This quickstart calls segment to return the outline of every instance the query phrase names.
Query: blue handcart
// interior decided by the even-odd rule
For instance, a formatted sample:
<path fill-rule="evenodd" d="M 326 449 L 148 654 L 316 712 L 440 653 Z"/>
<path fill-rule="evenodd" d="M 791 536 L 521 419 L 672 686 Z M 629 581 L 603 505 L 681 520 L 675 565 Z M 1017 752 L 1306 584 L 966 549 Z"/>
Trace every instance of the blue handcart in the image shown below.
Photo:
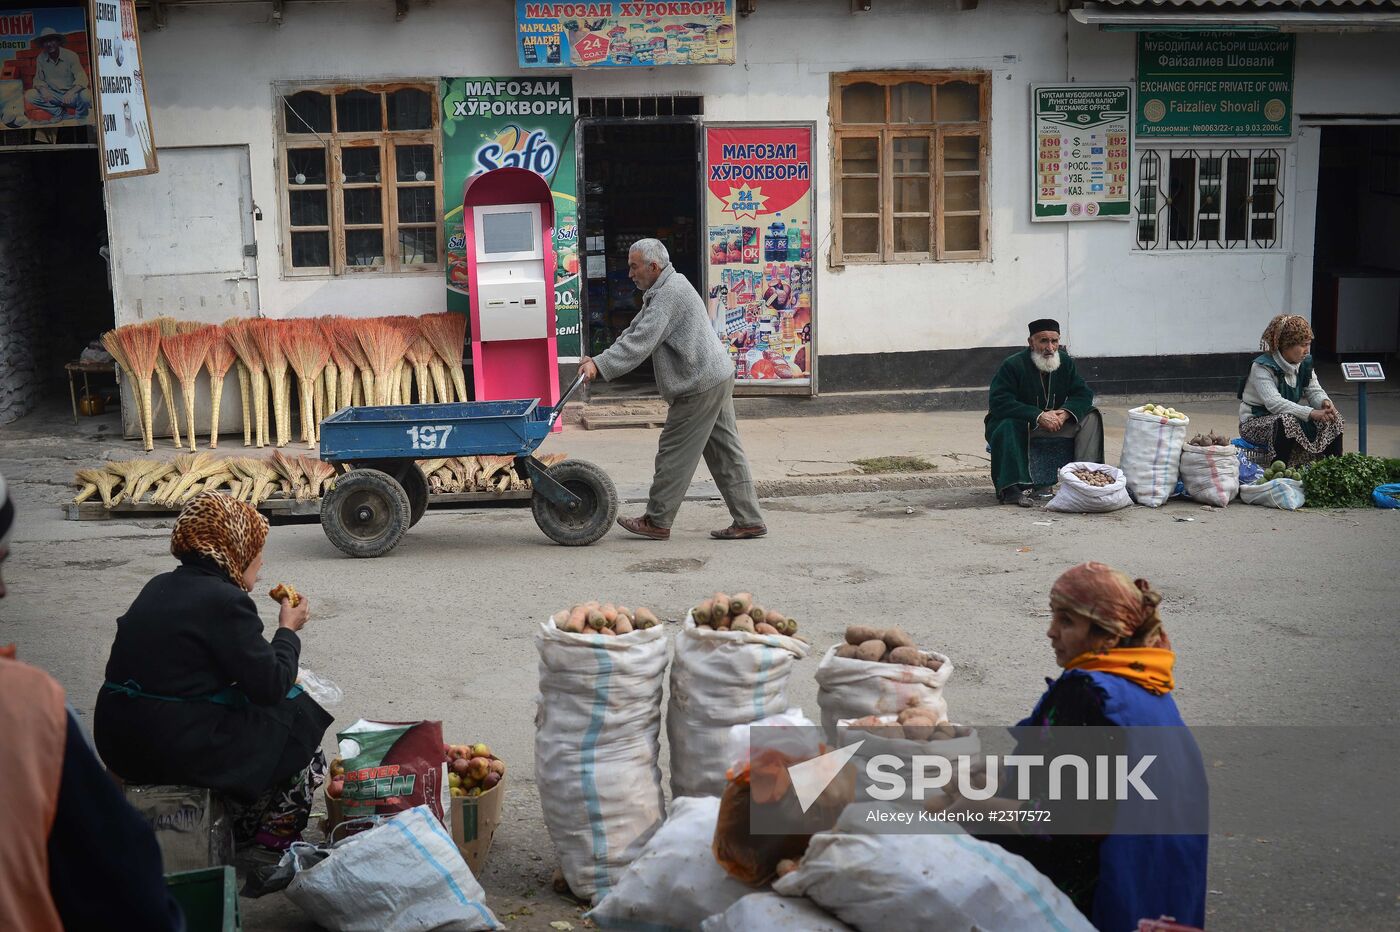
<path fill-rule="evenodd" d="M 569 459 L 548 468 L 533 455 L 564 410 L 565 403 L 583 382 L 580 374 L 554 406 L 541 406 L 538 399 L 376 407 L 346 407 L 322 421 L 320 459 L 330 463 L 355 467 L 337 479 L 334 489 L 322 498 L 321 522 L 328 539 L 344 553 L 357 557 L 378 557 L 392 550 L 425 512 L 428 501 L 428 484 L 417 462 L 425 459 L 473 456 L 514 456 L 516 473 L 532 483 L 531 508 L 536 523 L 550 539 L 565 546 L 584 546 L 603 538 L 617 517 L 618 499 L 613 480 L 599 467 L 586 461 Z"/>

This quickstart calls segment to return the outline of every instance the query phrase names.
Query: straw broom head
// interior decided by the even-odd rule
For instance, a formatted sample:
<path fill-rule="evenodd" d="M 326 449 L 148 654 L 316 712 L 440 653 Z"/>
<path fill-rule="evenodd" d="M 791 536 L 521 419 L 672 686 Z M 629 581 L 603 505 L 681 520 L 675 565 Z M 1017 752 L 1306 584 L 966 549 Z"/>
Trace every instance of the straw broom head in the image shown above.
<path fill-rule="evenodd" d="M 415 366 L 426 366 L 435 356 L 432 344 L 421 334 L 407 347 L 406 354 Z"/>
<path fill-rule="evenodd" d="M 369 364 L 359 338 L 359 326 L 361 322 L 342 317 L 330 318 L 330 326 L 334 334 L 336 344 L 357 370 L 369 368 Z"/>
<path fill-rule="evenodd" d="M 101 340 L 104 347 L 118 365 L 130 375 L 132 371 L 131 367 L 115 330 L 111 330 L 101 334 Z"/>
<path fill-rule="evenodd" d="M 341 344 L 336 333 L 339 318 L 328 316 L 313 321 L 320 330 L 329 350 L 331 362 L 335 364 L 338 369 L 354 366 L 354 361 Z"/>
<path fill-rule="evenodd" d="M 308 381 L 318 377 L 330 359 L 330 351 L 321 330 L 315 321 L 305 320 L 287 321 L 282 330 L 282 347 L 289 363 L 301 380 Z"/>
<path fill-rule="evenodd" d="M 233 365 L 237 358 L 237 354 L 230 342 L 225 328 L 221 327 L 211 328 L 214 332 L 207 351 L 206 363 L 211 375 L 216 378 L 222 378 Z"/>
<path fill-rule="evenodd" d="M 179 334 L 179 321 L 163 315 L 154 318 L 152 322 L 158 327 L 163 336 L 171 336 Z"/>
<path fill-rule="evenodd" d="M 161 331 L 154 322 L 140 324 L 131 324 L 116 328 L 114 332 L 122 353 L 133 373 L 139 378 L 149 378 L 155 371 L 161 347 Z"/>
<path fill-rule="evenodd" d="M 247 328 L 267 371 L 279 375 L 285 372 L 288 362 L 282 346 L 282 335 L 283 322 L 265 318 L 248 320 Z"/>
<path fill-rule="evenodd" d="M 419 319 L 421 332 L 431 345 L 434 351 L 442 360 L 450 365 L 461 365 L 467 326 L 467 317 L 451 311 L 427 315 Z"/>
<path fill-rule="evenodd" d="M 248 325 L 252 321 L 242 318 L 231 318 L 223 324 L 224 337 L 241 362 L 252 372 L 262 372 L 264 367 L 256 342 Z"/>
<path fill-rule="evenodd" d="M 176 332 L 182 334 L 189 333 L 198 331 L 209 325 L 196 321 L 176 321 Z"/>
<path fill-rule="evenodd" d="M 213 327 L 202 326 L 198 329 L 170 336 L 162 336 L 161 347 L 172 370 L 185 389 L 189 392 L 204 366 L 209 347 L 214 337 Z"/>
<path fill-rule="evenodd" d="M 417 337 L 420 331 L 419 318 L 407 315 L 392 315 L 381 319 L 403 332 L 409 337 L 410 342 Z"/>
<path fill-rule="evenodd" d="M 374 372 L 377 380 L 382 376 L 386 376 L 402 362 L 410 340 L 404 330 L 380 319 L 367 319 L 356 322 L 356 331 L 370 367 Z"/>

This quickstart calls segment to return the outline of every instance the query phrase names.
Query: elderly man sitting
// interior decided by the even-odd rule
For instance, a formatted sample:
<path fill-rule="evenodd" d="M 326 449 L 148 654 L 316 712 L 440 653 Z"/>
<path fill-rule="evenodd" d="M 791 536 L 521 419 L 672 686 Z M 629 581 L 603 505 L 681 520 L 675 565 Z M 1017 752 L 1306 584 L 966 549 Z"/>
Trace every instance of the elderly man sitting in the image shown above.
<path fill-rule="evenodd" d="M 985 419 L 985 435 L 991 451 L 991 470 L 1000 502 L 1033 508 L 1037 490 L 1033 489 L 1030 466 L 1030 442 L 1047 437 L 1073 438 L 1075 461 L 1103 462 L 1103 434 L 1101 414 L 1092 406 L 1093 392 L 1078 374 L 1070 354 L 1060 347 L 1060 325 L 1053 319 L 1040 319 L 1029 324 L 1028 348 L 1005 359 L 991 383 L 989 411 Z"/>

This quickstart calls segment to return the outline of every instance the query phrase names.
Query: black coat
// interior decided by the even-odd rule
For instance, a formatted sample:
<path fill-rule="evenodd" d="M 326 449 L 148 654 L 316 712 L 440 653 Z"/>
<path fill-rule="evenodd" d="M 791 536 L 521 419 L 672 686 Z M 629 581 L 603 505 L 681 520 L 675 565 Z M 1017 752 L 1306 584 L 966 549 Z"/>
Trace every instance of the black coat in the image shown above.
<path fill-rule="evenodd" d="M 297 676 L 300 642 L 296 633 L 279 627 L 269 644 L 252 599 L 211 563 L 196 559 L 151 580 L 120 619 L 106 670 L 108 684 L 131 684 L 150 695 L 187 700 L 174 701 L 100 690 L 95 712 L 94 735 L 99 752 L 110 769 L 131 784 L 169 783 L 208 787 L 248 803 L 269 789 L 281 785 L 308 764 L 333 718 L 307 695 L 285 699 Z M 249 701 L 241 706 L 213 703 L 206 698 L 234 685 Z"/>

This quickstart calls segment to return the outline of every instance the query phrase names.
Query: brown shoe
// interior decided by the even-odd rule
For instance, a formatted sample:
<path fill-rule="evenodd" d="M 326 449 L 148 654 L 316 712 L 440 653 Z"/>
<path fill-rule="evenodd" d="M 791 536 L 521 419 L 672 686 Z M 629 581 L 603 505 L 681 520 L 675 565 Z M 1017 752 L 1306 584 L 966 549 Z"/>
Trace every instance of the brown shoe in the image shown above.
<path fill-rule="evenodd" d="M 711 531 L 711 537 L 720 540 L 740 540 L 761 538 L 767 534 L 766 526 L 762 525 L 750 526 L 740 526 L 736 524 L 721 530 Z"/>
<path fill-rule="evenodd" d="M 621 517 L 617 518 L 617 524 L 624 529 L 636 535 L 650 539 L 664 541 L 669 539 L 671 529 L 661 527 L 652 523 L 647 515 L 643 515 L 636 518 Z"/>

